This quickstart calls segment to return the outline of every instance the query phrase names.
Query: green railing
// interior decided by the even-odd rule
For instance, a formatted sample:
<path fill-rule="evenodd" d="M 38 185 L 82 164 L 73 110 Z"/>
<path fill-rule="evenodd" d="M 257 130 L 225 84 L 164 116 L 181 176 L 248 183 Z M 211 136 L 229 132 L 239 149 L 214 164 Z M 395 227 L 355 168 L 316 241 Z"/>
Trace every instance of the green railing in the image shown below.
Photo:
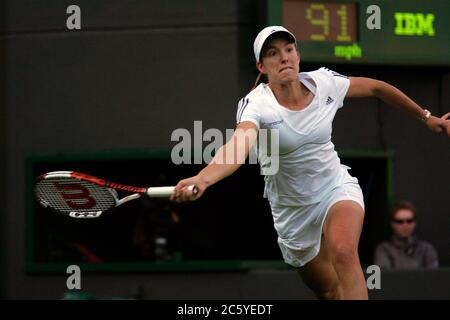
<path fill-rule="evenodd" d="M 133 150 L 102 152 L 52 153 L 31 154 L 26 159 L 26 221 L 26 271 L 32 273 L 58 273 L 65 272 L 68 265 L 77 264 L 83 271 L 94 272 L 165 272 L 196 271 L 202 272 L 209 271 L 242 271 L 254 269 L 286 269 L 290 267 L 281 260 L 281 253 L 279 259 L 244 260 L 240 259 L 233 260 L 227 259 L 195 260 L 185 260 L 182 253 L 176 252 L 173 259 L 166 261 L 127 261 L 92 263 L 85 263 L 73 261 L 49 261 L 41 264 L 37 259 L 36 244 L 36 219 L 34 210 L 35 206 L 32 190 L 32 184 L 35 177 L 38 173 L 34 170 L 36 164 L 76 163 L 102 161 L 117 161 L 166 159 L 170 162 L 170 150 Z M 386 219 L 388 209 L 392 203 L 393 191 L 393 163 L 394 155 L 391 151 L 337 150 L 344 163 L 346 159 L 361 161 L 368 160 L 380 160 L 385 169 L 383 197 L 385 203 L 381 206 L 385 209 L 386 215 L 381 219 Z"/>

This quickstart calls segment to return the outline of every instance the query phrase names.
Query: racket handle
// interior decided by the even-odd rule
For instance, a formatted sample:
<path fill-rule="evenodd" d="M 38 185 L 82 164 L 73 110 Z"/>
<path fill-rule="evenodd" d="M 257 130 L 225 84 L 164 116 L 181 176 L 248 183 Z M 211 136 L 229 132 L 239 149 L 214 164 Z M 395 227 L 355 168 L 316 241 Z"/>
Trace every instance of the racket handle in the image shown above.
<path fill-rule="evenodd" d="M 175 187 L 149 187 L 146 192 L 147 196 L 154 198 L 164 197 L 168 197 L 174 194 L 175 192 Z M 197 188 L 193 185 L 192 185 L 187 188 L 192 191 L 193 195 L 196 195 L 198 192 Z"/>

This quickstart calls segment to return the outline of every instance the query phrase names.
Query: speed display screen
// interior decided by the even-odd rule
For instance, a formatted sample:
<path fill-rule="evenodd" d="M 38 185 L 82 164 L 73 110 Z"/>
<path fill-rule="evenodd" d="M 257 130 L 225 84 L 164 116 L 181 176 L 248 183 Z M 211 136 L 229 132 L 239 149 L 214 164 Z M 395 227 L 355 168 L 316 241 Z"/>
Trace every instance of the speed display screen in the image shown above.
<path fill-rule="evenodd" d="M 303 41 L 310 41 L 353 42 L 357 41 L 358 28 L 356 3 L 323 3 L 300 1 L 285 1 L 283 8 L 284 25 L 290 30 L 299 30 L 297 39 Z"/>
<path fill-rule="evenodd" d="M 299 42 L 299 48 L 302 55 L 302 60 L 308 62 L 332 62 L 409 65 L 450 65 L 450 7 L 447 0 L 422 1 L 418 0 L 352 0 L 317 0 L 313 1 L 301 0 L 268 0 L 268 25 L 283 25 L 295 34 Z"/>

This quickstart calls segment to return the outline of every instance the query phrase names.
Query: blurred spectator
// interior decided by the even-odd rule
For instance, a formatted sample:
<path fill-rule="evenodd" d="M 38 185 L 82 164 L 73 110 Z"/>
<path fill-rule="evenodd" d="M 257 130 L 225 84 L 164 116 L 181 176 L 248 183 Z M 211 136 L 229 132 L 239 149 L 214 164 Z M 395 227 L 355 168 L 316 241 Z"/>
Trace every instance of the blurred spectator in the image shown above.
<path fill-rule="evenodd" d="M 415 207 L 410 201 L 399 201 L 393 207 L 391 214 L 391 225 L 393 232 L 391 240 L 383 242 L 378 245 L 375 251 L 374 263 L 384 269 L 393 269 L 397 270 L 402 269 L 437 268 L 439 265 L 437 252 L 433 246 L 428 242 L 418 239 L 414 232 L 417 224 L 417 212 Z"/>
<path fill-rule="evenodd" d="M 132 243 L 135 253 L 136 259 L 164 261 L 171 260 L 178 244 L 176 234 L 177 226 L 180 221 L 176 205 L 167 201 L 156 199 L 152 199 L 151 201 L 147 201 L 145 205 L 145 209 L 141 214 L 135 226 L 133 234 Z"/>

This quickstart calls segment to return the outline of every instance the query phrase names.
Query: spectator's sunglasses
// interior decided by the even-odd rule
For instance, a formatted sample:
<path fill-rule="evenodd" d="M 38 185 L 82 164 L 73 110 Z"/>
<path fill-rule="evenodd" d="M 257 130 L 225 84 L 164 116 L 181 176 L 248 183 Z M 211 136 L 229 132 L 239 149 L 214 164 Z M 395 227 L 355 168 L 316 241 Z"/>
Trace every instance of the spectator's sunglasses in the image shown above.
<path fill-rule="evenodd" d="M 393 219 L 393 222 L 397 224 L 403 224 L 405 223 L 410 224 L 414 222 L 415 222 L 415 218 L 411 218 L 407 219 Z"/>

